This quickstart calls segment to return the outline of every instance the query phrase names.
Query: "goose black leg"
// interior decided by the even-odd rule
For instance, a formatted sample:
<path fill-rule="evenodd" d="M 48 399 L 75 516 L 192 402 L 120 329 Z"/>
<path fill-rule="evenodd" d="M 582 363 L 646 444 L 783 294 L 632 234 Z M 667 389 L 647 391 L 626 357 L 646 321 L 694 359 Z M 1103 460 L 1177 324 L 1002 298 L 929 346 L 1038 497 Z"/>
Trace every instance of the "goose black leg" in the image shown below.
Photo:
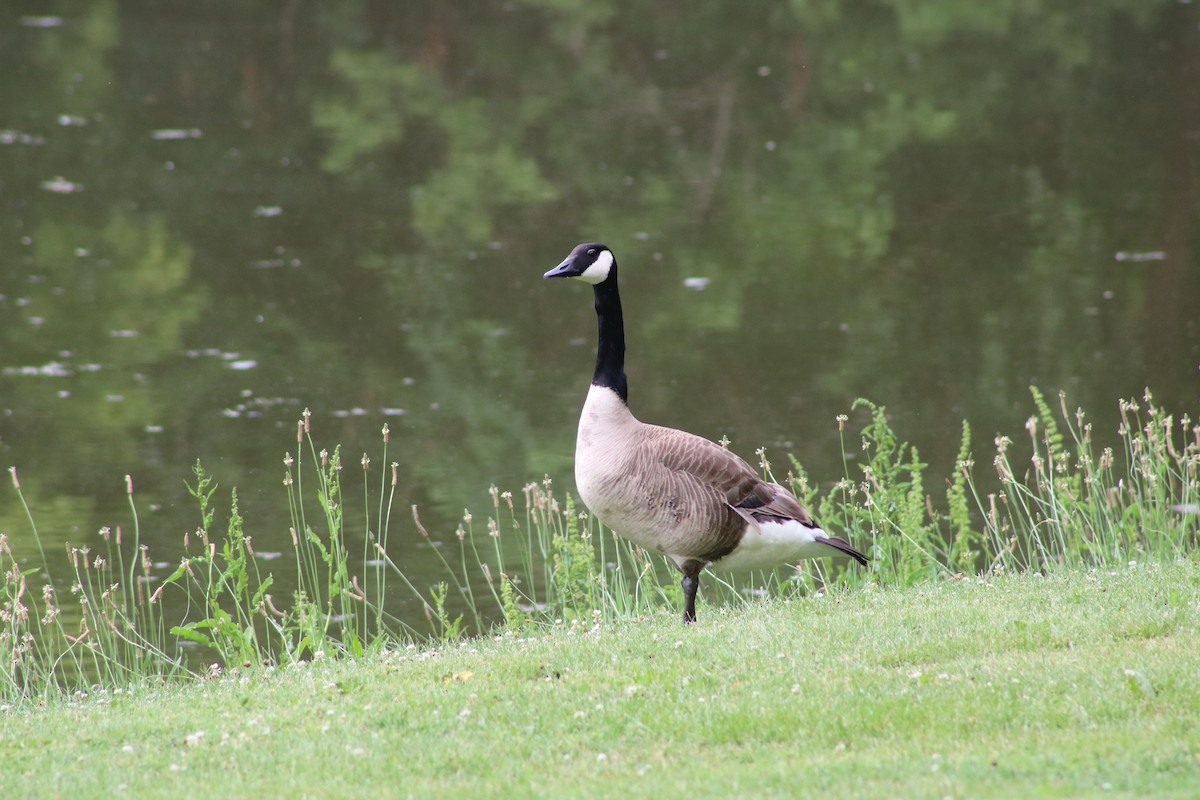
<path fill-rule="evenodd" d="M 685 604 L 683 623 L 694 623 L 696 619 L 695 601 L 699 584 L 699 572 L 703 565 L 699 562 L 686 562 L 682 568 L 683 574 L 681 581 L 681 587 L 683 591 Z"/>

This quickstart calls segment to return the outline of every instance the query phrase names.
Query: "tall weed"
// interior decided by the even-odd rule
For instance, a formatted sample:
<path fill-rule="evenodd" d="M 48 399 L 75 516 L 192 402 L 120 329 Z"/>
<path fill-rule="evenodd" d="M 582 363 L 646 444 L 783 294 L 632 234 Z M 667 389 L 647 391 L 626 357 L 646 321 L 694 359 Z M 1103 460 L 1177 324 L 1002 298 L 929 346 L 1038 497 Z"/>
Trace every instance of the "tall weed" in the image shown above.
<path fill-rule="evenodd" d="M 156 576 L 139 527 L 131 477 L 126 476 L 133 534 L 104 527 L 96 541 L 67 548 L 65 566 L 52 567 L 14 467 L 9 471 L 38 549 L 38 564 L 16 558 L 6 532 L 0 532 L 0 704 L 41 701 L 64 694 L 336 656 L 352 657 L 409 641 L 442 642 L 501 626 L 520 631 L 532 626 L 604 624 L 680 607 L 678 574 L 670 563 L 614 535 L 566 494 L 559 500 L 549 476 L 514 493 L 493 487 L 485 526 L 468 510 L 449 537 L 430 534 L 413 506 L 411 523 L 442 565 L 438 578 L 409 576 L 390 537 L 399 464 L 371 476 L 371 458 L 362 455 L 362 486 L 345 491 L 342 452 L 317 447 L 308 410 L 297 423 L 296 452 L 284 454 L 283 489 L 291 521 L 291 557 L 268 562 L 255 552 L 235 489 L 229 492 L 225 520 L 218 524 L 218 483 L 197 461 L 188 485 L 200 525 L 184 536 L 182 559 L 163 579 Z M 1100 445 L 1083 410 L 1070 411 L 1061 393 L 1056 408 L 1034 387 L 1025 454 L 1008 436 L 995 436 L 994 476 L 977 477 L 971 427 L 963 422 L 958 456 L 933 481 L 916 447 L 903 441 L 892 428 L 884 406 L 858 399 L 849 411 L 865 419 L 857 436 L 848 432 L 849 415 L 836 420 L 842 440 L 843 475 L 825 484 L 814 482 L 793 456 L 785 480 L 827 530 L 870 553 L 868 568 L 823 559 L 750 576 L 707 574 L 702 583 L 709 604 L 724 605 L 843 587 L 910 585 L 957 574 L 1063 568 L 1105 568 L 1137 560 L 1195 558 L 1200 521 L 1200 427 L 1185 415 L 1177 420 L 1155 405 L 1150 395 L 1120 403 L 1121 421 L 1113 446 Z M 362 529 L 348 530 L 344 502 L 362 489 Z M 414 599 L 425 620 L 394 610 L 405 599 Z M 762 474 L 776 481 L 765 451 L 758 451 Z M 387 465 L 389 431 L 384 425 L 381 463 Z"/>

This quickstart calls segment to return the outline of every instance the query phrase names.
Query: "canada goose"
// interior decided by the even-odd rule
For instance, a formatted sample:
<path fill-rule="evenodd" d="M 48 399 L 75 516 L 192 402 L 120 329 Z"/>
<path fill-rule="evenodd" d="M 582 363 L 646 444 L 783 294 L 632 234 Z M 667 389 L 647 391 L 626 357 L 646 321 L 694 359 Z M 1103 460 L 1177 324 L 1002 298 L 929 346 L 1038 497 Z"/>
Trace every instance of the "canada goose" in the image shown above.
<path fill-rule="evenodd" d="M 594 376 L 583 407 L 577 434 L 575 469 L 577 490 L 590 511 L 612 530 L 648 550 L 668 556 L 682 572 L 681 584 L 685 598 L 684 623 L 696 621 L 695 603 L 700 571 L 709 564 L 725 569 L 768 568 L 801 558 L 847 555 L 866 565 L 867 557 L 844 540 L 828 535 L 816 525 L 806 508 L 785 487 L 762 480 L 744 460 L 713 442 L 683 431 L 642 423 L 630 413 L 624 364 L 625 342 L 615 256 L 601 243 L 580 243 L 557 267 L 545 273 L 544 278 L 571 277 L 593 285 L 598 324 L 598 348 Z"/>

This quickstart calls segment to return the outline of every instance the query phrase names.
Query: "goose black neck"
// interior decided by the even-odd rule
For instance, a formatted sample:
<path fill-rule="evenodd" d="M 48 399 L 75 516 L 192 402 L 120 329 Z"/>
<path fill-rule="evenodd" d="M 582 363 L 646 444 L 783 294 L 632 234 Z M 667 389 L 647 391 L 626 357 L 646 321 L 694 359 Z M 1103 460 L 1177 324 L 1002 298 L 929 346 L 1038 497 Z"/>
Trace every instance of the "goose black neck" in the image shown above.
<path fill-rule="evenodd" d="M 598 346 L 593 385 L 611 388 L 626 404 L 628 400 L 627 380 L 624 370 L 624 356 L 625 346 L 622 309 L 617 283 L 615 269 L 608 279 L 594 286 L 595 304 L 598 320 Z"/>

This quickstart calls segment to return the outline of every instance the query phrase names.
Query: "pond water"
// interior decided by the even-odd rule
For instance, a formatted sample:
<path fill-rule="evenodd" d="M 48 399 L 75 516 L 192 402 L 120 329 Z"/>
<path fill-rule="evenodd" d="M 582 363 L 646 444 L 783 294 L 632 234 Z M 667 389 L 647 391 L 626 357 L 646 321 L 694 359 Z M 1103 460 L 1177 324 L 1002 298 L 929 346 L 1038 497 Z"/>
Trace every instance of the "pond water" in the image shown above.
<path fill-rule="evenodd" d="M 1021 433 L 1032 384 L 1088 409 L 1100 432 L 1115 429 L 1116 401 L 1151 388 L 1167 409 L 1196 416 L 1200 385 L 1200 2 L 1114 0 L 1101 4 L 957 0 L 674 4 L 609 2 L 381 3 L 157 3 L 90 0 L 0 13 L 0 461 L 16 466 L 47 549 L 97 541 L 101 526 L 131 525 L 124 475 L 132 475 L 143 538 L 164 564 L 178 557 L 182 533 L 200 523 L 184 485 L 197 459 L 239 498 L 257 549 L 276 552 L 289 546 L 282 458 L 295 450 L 295 420 L 309 407 L 319 445 L 341 445 L 348 465 L 369 452 L 380 470 L 381 427 L 389 425 L 403 518 L 413 503 L 436 538 L 450 539 L 464 507 L 487 508 L 489 485 L 512 490 L 548 474 L 569 490 L 575 421 L 591 373 L 596 326 L 588 287 L 541 281 L 577 241 L 606 241 L 622 265 L 632 407 L 640 418 L 730 440 L 741 455 L 796 453 L 817 482 L 841 476 L 836 418 L 860 395 L 887 406 L 899 435 L 917 445 L 939 475 L 951 470 L 964 417 L 985 454 L 996 432 Z M 37 552 L 15 492 L 0 489 L 0 527 L 21 554 Z M 391 542 L 418 584 L 430 559 L 407 521 Z"/>

